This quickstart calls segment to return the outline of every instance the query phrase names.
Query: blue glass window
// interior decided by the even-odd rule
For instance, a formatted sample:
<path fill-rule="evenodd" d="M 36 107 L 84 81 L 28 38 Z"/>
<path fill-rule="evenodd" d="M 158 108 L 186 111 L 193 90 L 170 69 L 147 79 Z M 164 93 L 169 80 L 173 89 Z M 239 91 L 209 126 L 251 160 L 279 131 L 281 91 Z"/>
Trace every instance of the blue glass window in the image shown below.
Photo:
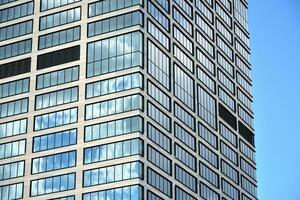
<path fill-rule="evenodd" d="M 142 66 L 143 38 L 141 32 L 134 32 L 94 42 L 88 44 L 87 48 L 87 77 L 97 76 L 101 74 L 105 74 L 138 66 Z"/>
<path fill-rule="evenodd" d="M 33 196 L 37 196 L 51 193 L 64 191 L 71 190 L 75 189 L 75 173 L 71 173 L 69 174 L 61 175 L 50 177 L 45 178 L 31 181 L 31 191 L 30 195 Z"/>
<path fill-rule="evenodd" d="M 34 174 L 51 171 L 67 168 L 68 168 L 76 166 L 76 151 L 70 151 L 68 152 L 60 153 L 32 159 L 32 174 Z"/>
<path fill-rule="evenodd" d="M 77 129 L 71 129 L 73 130 L 68 130 L 52 133 L 47 135 L 39 136 L 33 138 L 33 152 L 36 152 L 48 150 L 56 148 L 58 148 L 73 145 L 77 143 Z"/>
<path fill-rule="evenodd" d="M 77 108 L 70 108 L 72 109 L 61 110 L 63 111 L 58 111 L 51 113 L 35 116 L 34 123 L 35 121 L 34 130 L 37 131 L 47 129 L 73 123 L 77 122 Z"/>

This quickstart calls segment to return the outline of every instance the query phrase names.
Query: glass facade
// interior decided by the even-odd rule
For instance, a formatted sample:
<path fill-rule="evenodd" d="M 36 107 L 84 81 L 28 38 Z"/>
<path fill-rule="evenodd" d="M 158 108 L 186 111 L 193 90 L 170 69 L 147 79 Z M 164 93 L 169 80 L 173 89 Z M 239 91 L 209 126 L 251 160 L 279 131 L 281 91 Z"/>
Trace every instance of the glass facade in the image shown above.
<path fill-rule="evenodd" d="M 73 0 L 40 0 L 34 1 L 0 0 L 0 200 L 25 199 L 70 200 L 198 200 L 257 200 L 257 187 L 251 66 L 250 61 L 250 42 L 248 28 L 248 0 L 95 0 L 91 1 Z"/>

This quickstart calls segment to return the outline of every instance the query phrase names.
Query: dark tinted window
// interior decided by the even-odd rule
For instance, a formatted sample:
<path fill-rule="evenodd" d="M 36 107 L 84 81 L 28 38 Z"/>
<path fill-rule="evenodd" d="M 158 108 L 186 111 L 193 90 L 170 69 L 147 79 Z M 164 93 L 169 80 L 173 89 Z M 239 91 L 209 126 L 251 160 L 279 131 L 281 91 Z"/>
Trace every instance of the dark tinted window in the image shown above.
<path fill-rule="evenodd" d="M 227 123 L 233 128 L 236 130 L 237 128 L 236 116 L 235 118 L 234 115 L 231 114 L 225 107 L 220 104 L 219 105 L 219 116 Z"/>
<path fill-rule="evenodd" d="M 17 75 L 25 73 L 30 72 L 31 63 L 31 59 L 30 58 L 26 58 L 28 59 L 25 59 L 8 63 L 1 65 L 0 66 L 0 79 L 1 79 Z"/>
<path fill-rule="evenodd" d="M 79 60 L 80 54 L 80 45 L 64 49 L 57 51 L 44 54 L 38 56 L 38 60 L 37 67 L 38 70 L 66 63 L 74 61 Z"/>
<path fill-rule="evenodd" d="M 254 134 L 245 126 L 240 122 L 238 123 L 239 129 L 239 134 L 251 144 L 254 146 L 255 144 L 254 138 Z"/>

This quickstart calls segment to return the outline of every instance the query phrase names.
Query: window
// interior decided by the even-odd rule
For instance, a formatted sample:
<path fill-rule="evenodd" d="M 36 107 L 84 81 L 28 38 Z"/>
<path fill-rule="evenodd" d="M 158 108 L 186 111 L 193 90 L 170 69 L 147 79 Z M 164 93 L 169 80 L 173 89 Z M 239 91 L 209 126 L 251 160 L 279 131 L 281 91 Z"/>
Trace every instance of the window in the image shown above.
<path fill-rule="evenodd" d="M 179 63 L 182 63 L 184 67 L 186 67 L 190 72 L 194 73 L 194 61 L 182 50 L 174 43 L 173 44 L 173 53 L 176 58 L 181 62 Z"/>
<path fill-rule="evenodd" d="M 38 136 L 33 138 L 33 152 L 37 152 L 54 149 L 64 147 L 73 145 L 77 143 L 77 129 L 72 129 L 70 130 L 66 130 L 48 134 L 46 135 Z"/>
<path fill-rule="evenodd" d="M 174 114 L 176 118 L 177 118 L 181 121 L 187 126 L 194 131 L 195 131 L 195 117 L 194 117 L 188 112 L 180 106 L 178 105 L 180 104 L 175 103 L 174 105 L 174 109 L 175 113 Z"/>
<path fill-rule="evenodd" d="M 235 40 L 235 48 L 238 53 L 240 53 L 240 54 L 248 63 L 250 60 L 250 52 L 237 40 Z"/>
<path fill-rule="evenodd" d="M 189 2 L 188 4 L 186 0 L 174 0 L 174 1 L 178 6 L 179 4 L 179 6 L 192 20 L 193 13 L 192 6 L 190 6 Z"/>
<path fill-rule="evenodd" d="M 207 36 L 213 41 L 214 39 L 214 32 L 213 28 L 211 28 L 209 24 L 205 21 L 203 17 L 201 17 L 197 12 L 196 15 L 196 23 L 198 26 L 206 35 Z"/>
<path fill-rule="evenodd" d="M 31 58 L 27 58 L 27 59 L 20 60 L 4 64 L 0 65 L 0 79 L 1 79 L 5 78 L 22 74 L 29 72 L 30 72 L 31 68 Z"/>
<path fill-rule="evenodd" d="M 172 161 L 161 153 L 151 146 L 149 145 L 147 145 L 147 159 L 152 163 L 163 171 L 170 175 L 172 175 Z"/>
<path fill-rule="evenodd" d="M 231 14 L 231 7 L 232 1 L 230 0 L 220 0 L 220 1 Z"/>
<path fill-rule="evenodd" d="M 36 131 L 43 130 L 51 128 L 65 125 L 70 124 L 77 122 L 77 115 L 78 109 L 76 108 L 72 108 L 64 110 L 63 110 L 36 116 L 34 118 L 34 130 Z"/>
<path fill-rule="evenodd" d="M 76 27 L 71 28 L 56 32 L 40 36 L 39 39 L 39 50 L 43 49 L 48 48 L 59 45 L 69 43 L 71 42 L 80 40 L 81 30 L 80 26 L 76 26 Z"/>
<path fill-rule="evenodd" d="M 237 170 L 236 170 L 230 165 L 222 159 L 221 160 L 221 172 L 224 174 L 237 184 L 239 184 L 239 174 Z"/>
<path fill-rule="evenodd" d="M 187 33 L 191 36 L 193 36 L 193 25 L 185 18 L 183 14 L 181 14 L 179 10 L 174 7 L 173 8 L 173 18 Z"/>
<path fill-rule="evenodd" d="M 136 12 L 132 12 L 124 14 L 118 16 L 105 19 L 94 22 L 88 24 L 88 37 L 92 37 L 98 35 L 114 31 L 126 28 L 137 25 L 143 26 L 143 13 L 139 11 L 134 11 Z"/>
<path fill-rule="evenodd" d="M 242 200 L 251 200 L 249 197 L 242 193 Z"/>
<path fill-rule="evenodd" d="M 28 40 L 18 41 L 20 42 L 11 43 L 6 45 L 0 46 L 0 60 L 1 60 L 17 56 L 22 55 L 28 53 L 30 53 L 32 49 L 32 40 L 30 39 L 26 39 Z"/>
<path fill-rule="evenodd" d="M 150 200 L 163 200 L 163 199 L 149 190 L 147 190 L 147 199 Z"/>
<path fill-rule="evenodd" d="M 196 200 L 196 198 L 194 198 L 194 197 L 190 195 L 191 194 L 187 192 L 180 188 L 181 187 L 175 186 L 175 200 Z"/>
<path fill-rule="evenodd" d="M 255 146 L 254 135 L 255 134 L 240 121 L 238 123 L 239 133 L 243 138 L 253 146 Z"/>
<path fill-rule="evenodd" d="M 32 15 L 34 11 L 34 3 L 32 2 L 29 2 L 22 4 L 12 7 L 11 7 L 4 9 L 0 10 L 0 14 L 1 18 L 0 19 L 0 23 L 1 23 L 9 21 L 20 18 L 27 16 Z"/>
<path fill-rule="evenodd" d="M 148 19 L 147 21 L 148 23 L 148 30 L 149 34 L 153 36 L 153 38 L 157 40 L 159 43 L 161 45 L 166 49 L 169 51 L 170 49 L 170 41 L 169 37 L 165 34 L 153 23 Z"/>
<path fill-rule="evenodd" d="M 15 1 L 17 0 L 0 0 L 0 5 L 2 5 L 10 3 Z"/>
<path fill-rule="evenodd" d="M 240 100 L 244 106 L 245 106 L 251 111 L 253 111 L 253 104 L 252 100 L 239 89 L 237 89 L 237 94 L 238 100 Z"/>
<path fill-rule="evenodd" d="M 37 76 L 37 87 L 36 85 L 37 90 L 41 89 L 55 86 L 67 83 L 73 82 L 79 80 L 79 66 L 73 66 L 75 67 L 71 67 L 56 71 L 49 72 L 49 73 L 42 74 Z"/>
<path fill-rule="evenodd" d="M 70 173 L 68 174 L 60 175 L 31 181 L 31 189 L 30 196 L 36 196 L 43 195 L 51 193 L 66 191 L 75 189 L 75 180 L 76 174 L 74 173 Z"/>
<path fill-rule="evenodd" d="M 238 165 L 238 155 L 232 148 L 227 145 L 222 141 L 220 142 L 220 146 L 221 154 L 223 155 L 227 158 L 233 163 L 236 165 Z"/>
<path fill-rule="evenodd" d="M 61 0 L 41 0 L 41 5 L 40 10 L 43 11 L 49 10 L 55 8 L 67 5 L 73 3 L 79 2 L 81 0 L 67 0 L 69 1 Z"/>
<path fill-rule="evenodd" d="M 229 183 L 229 182 L 222 178 L 221 181 L 222 185 L 221 183 L 222 187 L 222 191 L 233 200 L 239 200 L 239 190 L 237 189 Z"/>
<path fill-rule="evenodd" d="M 103 0 L 99 1 L 89 4 L 88 13 L 88 17 L 93 17 L 99 15 L 100 15 L 114 11 L 130 7 L 137 5 L 143 5 L 143 1 L 141 0 L 128 0 L 130 1 L 122 0 L 117 0 L 119 1 L 111 0 Z"/>
<path fill-rule="evenodd" d="M 252 128 L 253 128 L 253 117 L 244 109 L 240 106 L 238 106 L 238 116 L 248 125 Z"/>
<path fill-rule="evenodd" d="M 28 111 L 28 98 L 23 98 L 25 99 L 14 100 L 16 101 L 7 102 L 0 104 L 0 119 L 20 114 L 27 113 Z"/>
<path fill-rule="evenodd" d="M 248 94 L 252 95 L 252 89 L 251 89 L 252 87 L 250 83 L 239 73 L 237 72 L 236 78 L 238 83 Z"/>
<path fill-rule="evenodd" d="M 92 125 L 88 126 L 85 127 L 85 133 L 84 138 L 85 142 L 103 139 L 106 138 L 122 135 L 138 132 L 142 133 L 143 131 L 143 118 L 139 116 L 134 116 L 132 117 L 127 118 L 106 122 Z"/>
<path fill-rule="evenodd" d="M 24 165 L 25 161 L 18 161 L 16 162 L 8 163 L 0 165 L 0 181 L 10 179 L 19 177 L 23 177 L 24 175 Z"/>
<path fill-rule="evenodd" d="M 235 101 L 226 91 L 221 88 L 223 87 L 218 87 L 218 92 L 220 100 L 226 104 L 234 113 L 236 109 Z"/>
<path fill-rule="evenodd" d="M 212 8 L 213 8 L 213 0 L 201 0 L 204 1 Z M 221 1 L 222 1 L 223 0 L 221 0 Z"/>
<path fill-rule="evenodd" d="M 219 102 L 218 106 L 219 104 L 219 116 L 229 125 L 235 130 L 237 130 L 237 121 L 236 117 L 221 104 Z"/>
<path fill-rule="evenodd" d="M 216 84 L 214 80 L 207 74 L 206 73 L 199 65 L 197 68 L 197 77 L 208 89 L 214 93 L 217 91 L 215 91 L 216 89 Z"/>
<path fill-rule="evenodd" d="M 257 197 L 257 187 L 250 181 L 243 176 L 241 176 L 241 184 L 242 188 L 248 192 L 248 193 L 254 197 Z"/>
<path fill-rule="evenodd" d="M 133 32 L 129 33 L 90 43 L 87 46 L 87 77 L 97 76 L 103 74 L 109 73 L 134 67 L 138 66 L 142 67 L 142 58 L 143 46 L 142 48 L 143 41 L 143 37 L 141 32 Z"/>
<path fill-rule="evenodd" d="M 172 182 L 170 181 L 166 178 L 159 174 L 155 171 L 152 169 L 148 167 L 147 170 L 147 180 L 149 184 L 167 196 L 171 198 L 172 198 Z"/>
<path fill-rule="evenodd" d="M 155 121 L 161 126 L 168 131 L 171 131 L 171 118 L 165 114 L 165 113 L 160 110 L 153 104 L 148 101 L 147 104 L 147 115 L 152 119 Z"/>
<path fill-rule="evenodd" d="M 216 27 L 217 29 L 227 41 L 231 44 L 232 44 L 232 39 L 233 37 L 231 32 L 225 27 L 221 21 L 217 19 L 216 22 Z"/>
<path fill-rule="evenodd" d="M 49 155 L 42 157 L 32 159 L 32 174 L 34 174 L 52 171 L 62 169 L 68 168 L 76 166 L 76 151 L 71 151 L 67 152 Z"/>
<path fill-rule="evenodd" d="M 64 89 L 62 90 L 56 91 L 49 93 L 42 94 L 40 95 L 36 95 L 35 100 L 35 109 L 38 110 L 47 108 L 61 105 L 78 101 L 78 87 L 73 87 L 71 88 Z"/>
<path fill-rule="evenodd" d="M 233 78 L 234 76 L 234 68 L 230 62 L 226 60 L 226 59 L 221 53 L 217 52 L 217 61 L 220 66 Z"/>
<path fill-rule="evenodd" d="M 168 110 L 171 111 L 171 98 L 164 92 L 160 89 L 154 84 L 149 80 L 147 82 L 147 87 L 148 91 L 147 92 L 150 97 L 151 97 L 161 105 Z"/>
<path fill-rule="evenodd" d="M 67 63 L 79 60 L 80 58 L 80 46 L 78 45 L 68 48 L 67 48 L 52 52 L 39 55 L 38 54 L 37 65 L 37 69 L 39 70 Z"/>
<path fill-rule="evenodd" d="M 194 80 L 188 75 L 175 63 L 174 64 L 174 93 L 176 97 L 180 100 L 193 111 L 194 111 L 195 102 L 194 87 Z"/>
<path fill-rule="evenodd" d="M 157 3 L 158 1 L 158 3 L 165 11 L 169 13 L 170 9 L 170 4 L 169 0 L 156 0 Z"/>
<path fill-rule="evenodd" d="M 91 104 L 85 106 L 85 120 L 89 120 L 93 119 L 107 116 L 117 114 L 134 110 L 143 110 L 143 97 L 138 94 L 134 94 L 136 95 L 127 96 L 114 99 L 95 103 Z"/>
<path fill-rule="evenodd" d="M 191 155 L 188 151 L 187 152 L 184 148 L 180 147 L 176 142 L 174 146 L 175 158 L 176 158 L 180 161 L 185 165 L 191 169 L 196 172 L 196 160 L 197 160 L 195 156 Z"/>
<path fill-rule="evenodd" d="M 84 193 L 83 196 L 83 200 L 110 200 L 111 198 L 120 199 L 140 200 L 143 200 L 143 187 L 140 185 L 133 185 L 129 186 L 104 190 L 94 192 Z"/>
<path fill-rule="evenodd" d="M 237 147 L 237 137 L 235 133 L 228 128 L 221 122 L 220 121 L 219 127 L 220 131 L 219 131 L 222 136 L 229 142 L 234 146 Z"/>
<path fill-rule="evenodd" d="M 218 200 L 220 199 L 219 194 L 206 185 L 204 183 L 200 182 L 200 196 L 207 200 L 214 199 L 214 200 Z"/>
<path fill-rule="evenodd" d="M 15 24 L 1 28 L 0 29 L 0 41 L 2 41 L 18 37 L 25 35 L 30 34 L 32 33 L 33 25 L 33 20 L 29 20 L 27 21 Z"/>
<path fill-rule="evenodd" d="M 40 17 L 40 22 L 39 29 L 40 31 L 48 29 L 62 25 L 67 24 L 78 21 L 81 19 L 81 7 L 78 7 L 67 10 L 66 10 L 52 14 L 46 16 Z"/>
<path fill-rule="evenodd" d="M 215 49 L 213 45 L 198 31 L 196 31 L 196 42 L 210 55 L 213 59 L 215 56 Z"/>
<path fill-rule="evenodd" d="M 193 42 L 191 42 L 191 40 L 186 36 L 182 33 L 182 31 L 175 26 L 173 26 L 173 36 L 177 42 L 181 44 L 185 49 L 193 55 L 194 50 L 192 49 L 194 49 Z"/>
<path fill-rule="evenodd" d="M 256 181 L 256 169 L 248 162 L 243 158 L 241 156 L 240 162 L 240 166 L 242 171 L 243 171 L 248 175 L 255 181 Z"/>
<path fill-rule="evenodd" d="M 235 92 L 235 85 L 231 79 L 226 76 L 222 71 L 218 69 L 218 79 L 223 86 L 225 86 L 225 88 L 227 88 L 234 96 Z"/>
<path fill-rule="evenodd" d="M 213 128 L 216 129 L 217 125 L 216 124 L 216 101 L 209 93 L 205 91 L 202 87 L 198 86 L 198 116 L 199 116 Z"/>
<path fill-rule="evenodd" d="M 196 152 L 196 138 L 186 130 L 180 126 L 180 125 L 175 122 L 174 126 L 175 136 L 178 139 L 185 145 L 192 150 Z"/>
<path fill-rule="evenodd" d="M 246 6 L 242 1 L 238 0 L 234 0 L 234 15 L 235 19 L 239 22 L 246 31 L 248 31 L 248 11 Z"/>
<path fill-rule="evenodd" d="M 197 179 L 192 175 L 185 170 L 180 167 L 176 164 L 175 165 L 175 179 L 177 180 L 188 188 L 197 193 Z"/>
<path fill-rule="evenodd" d="M 208 70 L 212 75 L 215 75 L 215 65 L 202 51 L 198 48 L 196 48 L 196 59 L 200 62 L 202 66 Z"/>
<path fill-rule="evenodd" d="M 254 163 L 255 163 L 255 151 L 251 148 L 245 143 L 241 140 L 240 141 L 240 151 L 249 159 Z"/>
<path fill-rule="evenodd" d="M 14 157 L 21 155 L 24 155 L 26 151 L 25 147 L 26 143 L 26 140 L 18 140 L 20 141 L 15 141 L 7 143 L 0 144 L 0 159 L 4 159 Z"/>
<path fill-rule="evenodd" d="M 72 196 L 58 197 L 60 198 L 50 199 L 53 200 L 75 200 L 75 196 L 73 194 Z"/>
<path fill-rule="evenodd" d="M 221 6 L 217 3 L 216 4 L 216 12 L 226 24 L 230 29 L 232 26 L 232 19 Z"/>
<path fill-rule="evenodd" d="M 225 42 L 224 41 L 218 34 L 217 37 L 217 45 L 221 50 L 221 51 L 225 53 L 225 54 L 229 59 L 233 61 L 233 51 L 229 45 Z"/>
<path fill-rule="evenodd" d="M 199 145 L 199 155 L 203 158 L 208 162 L 214 166 L 214 167 L 218 169 L 218 155 L 216 154 L 211 150 L 200 142 Z"/>
<path fill-rule="evenodd" d="M 27 133 L 27 118 L 25 119 L 21 119 L 13 121 L 11 121 L 3 123 L 0 124 L 0 140 L 1 138 L 5 138 L 7 137 L 19 135 Z"/>
<path fill-rule="evenodd" d="M 196 0 L 196 8 L 198 8 L 202 15 L 203 15 L 208 19 L 211 24 L 213 24 L 213 14 L 211 10 L 204 4 L 202 0 Z"/>
<path fill-rule="evenodd" d="M 153 43 L 149 40 L 148 41 L 148 73 L 163 86 L 167 89 L 170 90 L 170 58 L 161 50 Z"/>
<path fill-rule="evenodd" d="M 247 78 L 251 79 L 251 68 L 242 61 L 241 58 L 238 58 L 240 57 L 236 55 L 235 57 L 236 59 L 236 66 L 242 71 L 244 75 L 246 75 Z"/>
<path fill-rule="evenodd" d="M 23 197 L 23 183 L 14 183 L 16 184 L 6 185 L 1 185 L 0 188 L 0 199 L 3 200 L 7 200 L 22 199 Z"/>
<path fill-rule="evenodd" d="M 217 149 L 218 145 L 218 139 L 216 135 L 202 124 L 202 123 L 199 122 L 198 125 L 198 132 L 199 136 L 203 139 L 209 144 L 216 149 Z"/>
<path fill-rule="evenodd" d="M 154 126 L 152 124 L 148 123 L 147 126 L 147 134 L 148 138 L 163 149 L 167 151 L 167 152 L 171 154 L 171 139 L 158 129 Z"/>
<path fill-rule="evenodd" d="M 132 179 L 138 178 L 143 179 L 143 165 L 141 162 L 135 161 L 136 162 L 127 163 L 99 168 L 87 170 L 86 169 L 83 173 L 83 187 L 88 187 L 102 184 L 115 182 Z"/>
<path fill-rule="evenodd" d="M 162 27 L 168 31 L 170 31 L 170 22 L 167 16 L 164 15 L 151 1 L 147 1 L 148 3 L 148 12 Z"/>
<path fill-rule="evenodd" d="M 109 160 L 114 159 L 136 155 L 140 155 L 143 156 L 143 141 L 140 139 L 130 139 L 132 140 L 127 140 L 113 143 L 90 147 L 84 149 L 84 164 L 89 164 L 97 162 L 101 162 Z"/>
<path fill-rule="evenodd" d="M 124 91 L 135 88 L 142 88 L 143 86 L 143 78 L 142 74 L 138 73 L 135 73 L 127 75 L 99 81 L 87 84 L 86 85 L 86 98 L 91 98 L 99 96 L 105 95 L 122 91 Z"/>
<path fill-rule="evenodd" d="M 200 162 L 199 169 L 200 176 L 202 177 L 217 188 L 219 188 L 219 175 L 211 169 L 204 164 L 205 163 Z"/>
<path fill-rule="evenodd" d="M 234 30 L 235 34 L 239 37 L 237 38 L 240 38 L 243 43 L 248 47 L 250 46 L 249 38 L 247 34 L 245 34 L 243 30 L 240 28 L 238 24 L 234 24 Z"/>
<path fill-rule="evenodd" d="M 25 78 L 25 79 L 16 80 L 9 82 L 5 82 L 7 83 L 0 84 L 0 99 L 3 98 L 20 94 L 29 92 L 29 78 Z"/>

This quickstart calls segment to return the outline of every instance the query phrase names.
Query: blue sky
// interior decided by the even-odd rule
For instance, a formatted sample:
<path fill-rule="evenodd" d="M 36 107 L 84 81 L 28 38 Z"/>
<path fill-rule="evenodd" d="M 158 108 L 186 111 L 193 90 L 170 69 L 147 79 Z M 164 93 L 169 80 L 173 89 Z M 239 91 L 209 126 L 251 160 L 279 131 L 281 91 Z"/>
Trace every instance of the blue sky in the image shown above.
<path fill-rule="evenodd" d="M 260 200 L 300 200 L 300 92 L 300 0 L 249 0 L 249 21 L 250 25 L 253 75 L 254 86 L 253 90 L 254 98 L 255 121 L 257 153 L 258 183 L 258 192 Z"/>

